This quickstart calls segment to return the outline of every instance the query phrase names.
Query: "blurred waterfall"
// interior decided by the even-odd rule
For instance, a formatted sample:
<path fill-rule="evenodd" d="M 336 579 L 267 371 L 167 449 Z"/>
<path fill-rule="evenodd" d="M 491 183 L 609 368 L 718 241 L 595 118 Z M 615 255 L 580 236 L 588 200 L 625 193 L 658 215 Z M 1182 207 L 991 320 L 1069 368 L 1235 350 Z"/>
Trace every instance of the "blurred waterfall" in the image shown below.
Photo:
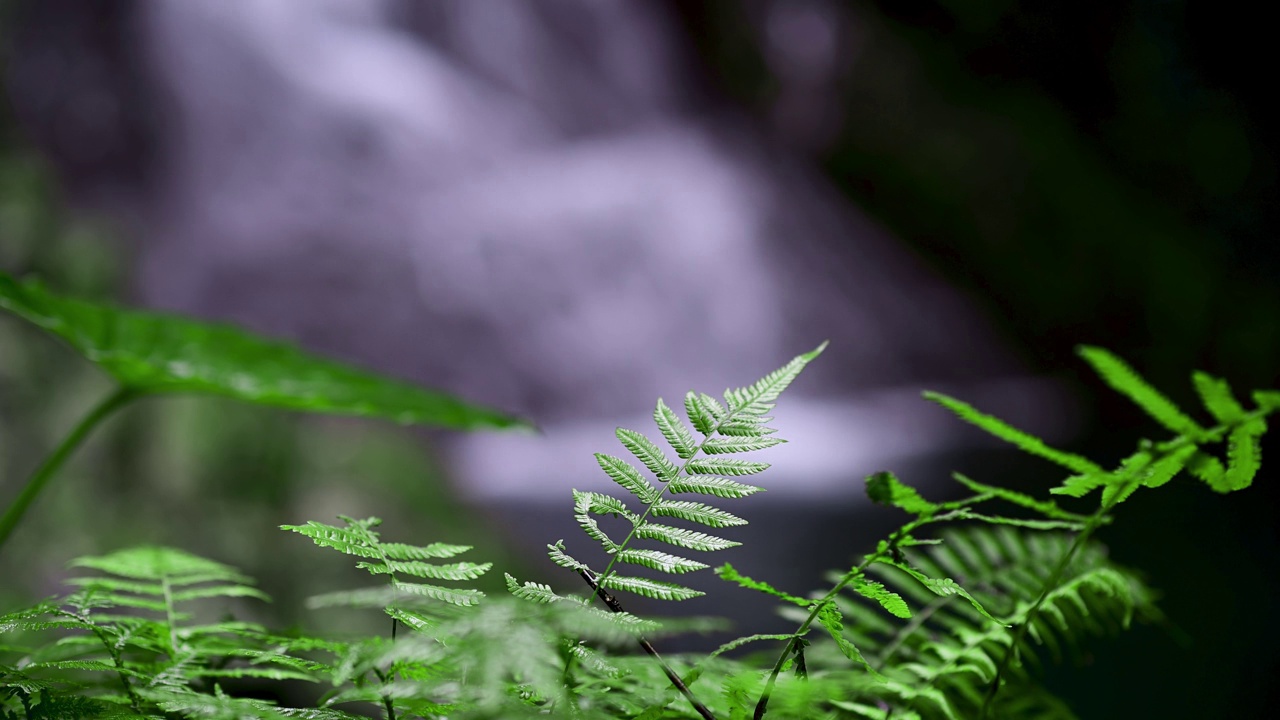
<path fill-rule="evenodd" d="M 1056 401 L 1052 389 L 1024 379 L 979 314 L 768 133 L 705 90 L 664 4 L 632 0 L 261 0 L 53 0 L 30 7 L 9 80 L 18 112 L 85 201 L 114 213 L 137 236 L 137 299 L 148 306 L 229 320 L 365 365 L 524 414 L 546 428 L 539 438 L 471 436 L 448 440 L 460 484 L 472 497 L 563 500 L 568 488 L 598 481 L 590 451 L 607 449 L 620 422 L 646 431 L 654 398 L 748 383 L 829 337 L 832 347 L 779 409 L 792 444 L 773 470 L 778 494 L 817 504 L 856 502 L 863 473 L 973 444 L 974 435 L 914 398 L 924 384 L 958 391 L 1043 433 L 1061 432 L 1032 409 Z M 815 18 L 803 14 L 783 22 L 776 42 L 795 50 Z M 792 63 L 820 73 L 836 51 L 823 45 Z"/>

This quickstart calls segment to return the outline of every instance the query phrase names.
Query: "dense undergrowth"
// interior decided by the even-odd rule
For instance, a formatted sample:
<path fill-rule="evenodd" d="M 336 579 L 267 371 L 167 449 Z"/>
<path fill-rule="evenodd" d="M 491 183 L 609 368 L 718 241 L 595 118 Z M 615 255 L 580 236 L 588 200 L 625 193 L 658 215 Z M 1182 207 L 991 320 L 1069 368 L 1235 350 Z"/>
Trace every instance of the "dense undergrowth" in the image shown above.
<path fill-rule="evenodd" d="M 931 501 L 887 471 L 866 478 L 867 496 L 907 519 L 851 567 L 832 571 L 821 588 L 805 593 L 744 576 L 727 563 L 715 567 L 727 602 L 738 592 L 767 592 L 795 624 L 793 632 L 742 636 L 703 656 L 661 656 L 656 646 L 665 635 L 699 629 L 701 621 L 644 619 L 626 611 L 627 593 L 673 602 L 703 594 L 670 578 L 709 569 L 713 553 L 739 544 L 718 536 L 717 529 L 747 523 L 725 507 L 762 489 L 748 482 L 769 469 L 756 455 L 779 443 L 768 414 L 782 393 L 822 351 L 822 346 L 722 399 L 691 391 L 683 400 L 684 418 L 660 399 L 653 414 L 660 445 L 644 433 L 620 428 L 615 435 L 631 459 L 601 452 L 595 457 L 619 493 L 573 492 L 571 511 L 586 536 L 548 544 L 549 559 L 582 579 L 580 596 L 506 575 L 507 594 L 488 597 L 472 585 L 493 566 L 469 557 L 466 545 L 384 541 L 376 517 L 286 525 L 284 529 L 346 555 L 373 577 L 370 587 L 339 590 L 312 598 L 309 606 L 388 615 L 386 636 L 330 637 L 268 627 L 228 612 L 267 598 L 237 569 L 170 547 L 135 547 L 73 560 L 67 593 L 0 615 L 0 718 L 522 718 L 1071 718 L 1071 708 L 1040 684 L 1040 667 L 1079 653 L 1089 639 L 1160 615 L 1139 573 L 1112 562 L 1093 535 L 1116 518 L 1119 506 L 1186 474 L 1222 494 L 1247 488 L 1258 471 L 1266 417 L 1280 409 L 1280 392 L 1260 391 L 1244 406 L 1223 381 L 1198 372 L 1192 378 L 1209 422 L 1194 420 L 1104 349 L 1082 347 L 1081 355 L 1108 385 L 1127 396 L 1165 428 L 1166 438 L 1139 440 L 1136 450 L 1113 467 L 1065 452 L 949 396 L 924 394 L 962 419 L 1067 472 L 1050 497 L 1037 497 L 956 474 L 960 498 Z M 0 273 L 0 306 L 56 334 L 110 374 L 117 386 L 36 469 L 0 518 L 0 548 L 62 464 L 95 425 L 119 407 L 150 395 L 183 392 L 220 395 L 293 409 L 370 416 L 463 429 L 522 427 L 520 420 L 453 398 L 346 368 L 229 328 L 70 300 Z M 312 698 L 305 707 L 283 707 L 263 695 Z"/>

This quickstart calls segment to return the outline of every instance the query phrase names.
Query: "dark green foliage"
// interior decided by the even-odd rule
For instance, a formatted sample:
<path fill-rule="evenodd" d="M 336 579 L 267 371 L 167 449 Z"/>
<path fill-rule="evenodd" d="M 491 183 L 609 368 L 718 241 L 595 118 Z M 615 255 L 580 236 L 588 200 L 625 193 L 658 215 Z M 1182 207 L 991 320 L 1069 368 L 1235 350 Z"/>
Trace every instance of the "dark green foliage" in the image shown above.
<path fill-rule="evenodd" d="M 580 526 L 610 557 L 601 574 L 567 554 L 563 541 L 548 546 L 551 559 L 587 583 L 582 596 L 506 576 L 508 596 L 490 599 L 468 585 L 490 569 L 490 564 L 455 560 L 468 546 L 383 542 L 375 518 L 283 527 L 356 559 L 356 565 L 384 582 L 375 587 L 312 597 L 311 606 L 376 611 L 392 617 L 389 637 L 336 638 L 276 632 L 226 614 L 241 604 L 265 599 L 244 575 L 225 565 L 167 548 L 144 547 L 74 561 L 73 592 L 0 616 L 0 720 L 51 718 L 303 718 L 339 720 L 376 714 L 386 718 L 756 718 L 791 719 L 1074 718 L 1070 708 L 1039 683 L 1041 666 L 1081 655 L 1089 638 L 1126 629 L 1133 620 L 1160 618 L 1150 590 L 1136 573 L 1112 562 L 1094 535 L 1137 490 L 1162 488 L 1184 471 L 1221 493 L 1247 488 L 1258 471 L 1267 415 L 1280 410 L 1280 392 L 1256 391 L 1252 410 L 1239 402 L 1224 381 L 1197 373 L 1192 380 L 1213 424 L 1200 425 L 1104 350 L 1081 351 L 1106 382 L 1135 401 L 1174 436 L 1142 442 L 1110 470 L 1090 459 L 1060 450 L 961 401 L 935 394 L 925 395 L 986 431 L 1073 473 L 1052 491 L 1075 499 L 1102 490 L 1093 511 L 1070 511 L 1052 500 L 954 475 L 966 496 L 942 502 L 930 501 L 889 472 L 874 473 L 865 480 L 869 498 L 907 515 L 907 521 L 821 591 L 800 597 L 722 564 L 716 574 L 737 588 L 769 594 L 798 625 L 792 633 L 745 635 L 702 657 L 661 658 L 651 641 L 677 629 L 695 629 L 703 623 L 657 622 L 628 613 L 612 590 L 675 602 L 702 594 L 677 583 L 613 572 L 619 562 L 675 576 L 700 570 L 708 564 L 635 542 L 647 539 L 692 552 L 712 552 L 737 545 L 704 530 L 746 523 L 710 502 L 670 499 L 675 493 L 731 501 L 762 490 L 735 478 L 762 473 L 767 464 L 722 456 L 776 446 L 766 412 L 821 347 L 746 388 L 725 392 L 723 401 L 691 391 L 684 400 L 691 429 L 660 399 L 653 416 L 675 459 L 635 430 L 618 429 L 617 438 L 638 463 L 597 453 L 601 470 L 631 497 L 575 490 L 572 510 Z M 235 683 L 247 681 L 311 683 L 320 697 L 311 707 L 288 708 L 241 696 Z M 780 645 L 772 660 L 728 655 L 763 643 Z M 599 525 L 600 516 L 614 516 L 631 529 L 619 543 Z M 656 516 L 695 524 L 699 529 L 652 522 Z M 648 657 L 622 649 L 639 645 Z"/>

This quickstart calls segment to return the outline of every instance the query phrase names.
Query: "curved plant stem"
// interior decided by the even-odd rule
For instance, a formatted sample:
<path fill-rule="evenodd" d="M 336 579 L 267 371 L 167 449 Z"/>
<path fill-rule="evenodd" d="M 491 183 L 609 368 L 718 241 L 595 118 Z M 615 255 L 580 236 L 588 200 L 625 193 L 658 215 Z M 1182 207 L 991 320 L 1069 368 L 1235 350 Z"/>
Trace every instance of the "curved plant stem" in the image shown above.
<path fill-rule="evenodd" d="M 123 406 L 139 395 L 137 391 L 121 387 L 92 409 L 47 457 L 29 478 L 25 486 L 0 519 L 0 548 L 4 544 L 29 507 L 53 475 L 93 429 L 115 410 Z"/>
<path fill-rule="evenodd" d="M 675 687 L 682 693 L 700 716 L 706 720 L 715 720 L 714 714 L 696 698 L 688 686 L 661 656 L 650 642 L 642 636 L 637 635 L 636 639 L 643 649 L 658 662 L 664 673 Z M 606 605 L 612 613 L 620 613 L 625 612 L 619 601 L 610 594 L 600 585 L 597 577 L 589 570 L 583 568 L 578 571 L 583 579 Z"/>
<path fill-rule="evenodd" d="M 1072 544 L 1063 555 L 1044 584 L 1039 595 L 1018 626 L 998 666 L 983 703 L 980 717 L 989 718 L 995 698 L 999 691 L 1005 674 L 1018 651 L 1029 629 L 1050 592 L 1054 590 L 1079 549 L 1085 545 L 1095 531 L 1108 521 L 1111 506 L 1103 505 L 1088 521 L 1084 529 L 1077 534 Z"/>

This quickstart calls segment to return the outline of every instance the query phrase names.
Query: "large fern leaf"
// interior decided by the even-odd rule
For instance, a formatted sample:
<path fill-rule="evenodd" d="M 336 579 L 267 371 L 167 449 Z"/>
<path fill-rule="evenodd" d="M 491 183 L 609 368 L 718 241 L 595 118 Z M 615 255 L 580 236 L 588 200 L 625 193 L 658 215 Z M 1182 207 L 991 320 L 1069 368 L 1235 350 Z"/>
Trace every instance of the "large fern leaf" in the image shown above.
<path fill-rule="evenodd" d="M 1070 649 L 1079 647 L 1087 636 L 1126 627 L 1135 615 L 1154 614 L 1150 592 L 1134 574 L 1108 561 L 1101 546 L 1093 542 L 1080 549 L 1056 581 L 1051 583 L 1053 569 L 1071 546 L 1072 537 L 1048 532 L 1028 532 L 1006 528 L 975 527 L 944 532 L 942 543 L 922 552 L 907 551 L 909 568 L 895 564 L 872 566 L 885 585 L 871 593 L 853 586 L 834 605 L 849 619 L 841 625 L 848 647 L 880 647 L 880 654 L 867 656 L 866 662 L 886 678 L 886 682 L 865 684 L 860 701 L 887 705 L 924 717 L 976 717 L 1007 653 L 1015 650 L 1024 663 L 1008 665 L 1001 680 L 1007 686 L 1001 695 L 1016 696 L 1026 693 L 1045 697 L 1026 665 L 1036 665 L 1045 654 L 1057 660 Z M 866 604 L 868 599 L 893 611 L 877 595 L 882 592 L 895 592 L 904 606 L 910 606 L 911 619 L 899 624 Z M 974 602 L 956 601 L 965 596 L 943 594 L 912 577 L 916 573 L 935 578 L 956 578 Z M 1027 623 L 1028 631 L 1014 648 L 1017 626 Z M 811 654 L 824 668 L 834 655 Z"/>

